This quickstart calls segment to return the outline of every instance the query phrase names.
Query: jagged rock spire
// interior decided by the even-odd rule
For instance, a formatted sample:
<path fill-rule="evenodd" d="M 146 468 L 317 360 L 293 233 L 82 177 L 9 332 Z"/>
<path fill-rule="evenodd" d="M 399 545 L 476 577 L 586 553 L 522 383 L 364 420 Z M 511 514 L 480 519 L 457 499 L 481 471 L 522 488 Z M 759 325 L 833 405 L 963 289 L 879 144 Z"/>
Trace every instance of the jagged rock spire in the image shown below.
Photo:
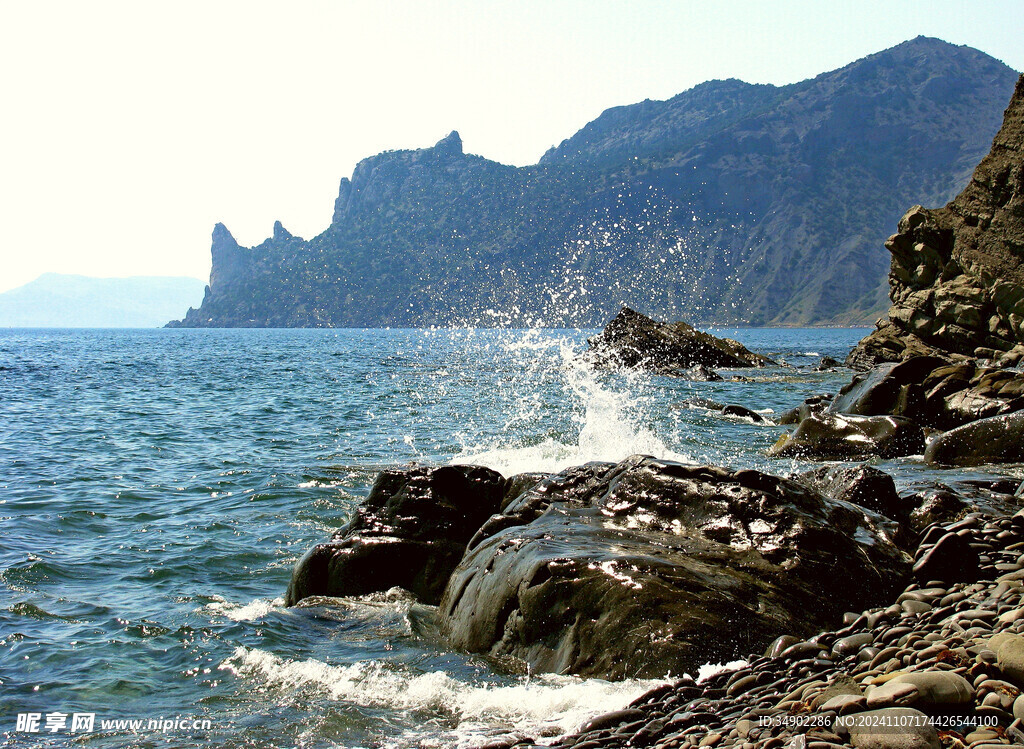
<path fill-rule="evenodd" d="M 272 237 L 274 241 L 285 241 L 293 238 L 293 234 L 283 227 L 282 223 L 278 219 L 274 224 Z"/>
<path fill-rule="evenodd" d="M 434 146 L 434 150 L 445 155 L 463 155 L 463 142 L 458 132 L 453 130 L 449 135 L 442 139 Z"/>

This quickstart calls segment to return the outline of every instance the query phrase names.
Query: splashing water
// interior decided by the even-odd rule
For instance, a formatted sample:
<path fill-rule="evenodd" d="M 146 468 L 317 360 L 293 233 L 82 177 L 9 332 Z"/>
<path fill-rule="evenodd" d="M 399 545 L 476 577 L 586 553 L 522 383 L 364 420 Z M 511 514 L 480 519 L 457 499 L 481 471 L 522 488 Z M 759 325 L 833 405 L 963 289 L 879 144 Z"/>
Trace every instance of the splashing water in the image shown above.
<path fill-rule="evenodd" d="M 521 376 L 517 376 L 509 386 L 513 393 L 522 393 L 501 434 L 476 445 L 466 446 L 450 462 L 457 464 L 481 464 L 507 475 L 525 472 L 555 472 L 592 461 L 618 461 L 634 454 L 647 454 L 683 462 L 693 462 L 691 457 L 674 451 L 645 424 L 647 400 L 644 396 L 645 378 L 640 373 L 612 374 L 597 371 L 582 355 L 577 345 L 567 339 L 531 329 L 516 341 L 504 344 L 505 352 L 519 361 Z M 568 401 L 576 428 L 568 430 L 553 422 L 552 412 L 565 410 Z M 561 387 L 552 394 L 550 386 L 552 379 Z M 550 402 L 551 398 L 562 398 L 557 405 Z"/>
<path fill-rule="evenodd" d="M 314 659 L 290 660 L 259 649 L 240 646 L 218 668 L 260 683 L 263 688 L 286 693 L 319 694 L 333 700 L 421 715 L 428 713 L 447 717 L 445 721 L 434 721 L 433 736 L 425 735 L 424 725 L 413 726 L 384 746 L 461 747 L 474 746 L 497 731 L 515 731 L 551 740 L 575 729 L 592 717 L 618 708 L 666 681 L 636 679 L 619 682 L 547 674 L 521 678 L 518 682 L 501 684 L 482 681 L 470 683 L 440 671 L 421 673 L 401 664 L 370 660 L 349 665 L 333 665 Z"/>

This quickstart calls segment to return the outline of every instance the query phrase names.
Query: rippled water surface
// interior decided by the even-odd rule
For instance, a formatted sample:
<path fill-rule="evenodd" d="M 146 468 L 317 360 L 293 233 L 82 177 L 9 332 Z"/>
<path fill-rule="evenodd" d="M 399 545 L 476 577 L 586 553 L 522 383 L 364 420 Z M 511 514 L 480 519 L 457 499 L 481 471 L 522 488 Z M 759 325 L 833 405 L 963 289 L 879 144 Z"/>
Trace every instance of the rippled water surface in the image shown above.
<path fill-rule="evenodd" d="M 293 609 L 280 605 L 291 567 L 304 551 L 342 525 L 381 467 L 410 463 L 478 462 L 502 471 L 551 470 L 595 459 L 613 460 L 640 453 L 782 473 L 807 466 L 763 457 L 783 429 L 720 416 L 692 404 L 693 397 L 745 405 L 771 417 L 817 392 L 838 390 L 850 372 L 813 372 L 822 354 L 842 359 L 864 330 L 725 330 L 755 350 L 792 365 L 744 372 L 749 382 L 698 383 L 591 371 L 578 360 L 587 332 L 427 330 L 0 331 L 0 733 L 15 745 L 136 746 L 463 746 L 512 729 L 553 738 L 600 712 L 620 708 L 653 684 L 509 673 L 481 658 L 449 650 L 434 637 L 433 611 L 396 592 Z M 209 719 L 209 730 L 101 727 L 101 719 Z M 46 730 L 45 718 L 52 714 L 96 713 L 93 731 Z M 912 458 L 884 466 L 901 477 L 921 476 L 922 466 Z M 17 715 L 40 713 L 40 733 L 16 731 Z"/>

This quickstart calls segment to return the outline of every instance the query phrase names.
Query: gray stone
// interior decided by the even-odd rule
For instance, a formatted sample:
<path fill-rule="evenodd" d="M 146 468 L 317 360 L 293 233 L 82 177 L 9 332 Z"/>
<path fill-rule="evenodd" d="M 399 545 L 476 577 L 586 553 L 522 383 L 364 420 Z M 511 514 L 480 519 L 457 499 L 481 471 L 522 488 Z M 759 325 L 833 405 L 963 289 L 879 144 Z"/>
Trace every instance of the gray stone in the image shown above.
<path fill-rule="evenodd" d="M 970 704 L 974 698 L 974 688 L 963 676 L 951 671 L 923 671 L 900 674 L 882 685 L 871 690 L 867 696 L 868 707 L 879 707 L 892 705 L 907 706 L 913 705 L 924 709 L 938 707 L 945 708 Z"/>
<path fill-rule="evenodd" d="M 1024 693 L 1016 698 L 1012 706 L 1012 713 L 1015 719 L 1018 720 L 1024 721 Z"/>
<path fill-rule="evenodd" d="M 858 633 L 837 640 L 833 646 L 833 652 L 839 656 L 844 656 L 857 653 L 862 648 L 869 645 L 873 642 L 873 635 L 870 633 Z"/>
<path fill-rule="evenodd" d="M 937 732 L 924 713 L 911 708 L 894 707 L 857 713 L 842 717 L 837 723 L 841 730 L 849 734 L 850 742 L 858 749 L 940 749 L 941 745 Z"/>
<path fill-rule="evenodd" d="M 833 697 L 822 704 L 820 708 L 822 711 L 833 710 L 843 715 L 864 710 L 867 703 L 866 697 L 862 694 L 840 694 Z"/>
<path fill-rule="evenodd" d="M 1018 687 L 1024 687 L 1024 636 L 1005 632 L 996 635 L 991 638 L 988 647 L 996 654 L 996 664 L 1006 679 Z"/>

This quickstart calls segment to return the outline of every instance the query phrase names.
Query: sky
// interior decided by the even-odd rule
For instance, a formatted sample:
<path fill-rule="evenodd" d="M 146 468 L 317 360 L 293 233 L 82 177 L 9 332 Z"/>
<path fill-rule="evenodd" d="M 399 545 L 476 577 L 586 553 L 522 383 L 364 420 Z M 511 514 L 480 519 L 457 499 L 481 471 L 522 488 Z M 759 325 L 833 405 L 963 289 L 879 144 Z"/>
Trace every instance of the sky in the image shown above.
<path fill-rule="evenodd" d="M 788 84 L 814 76 L 922 34 L 977 48 L 1024 71 L 1024 14 L 1021 2 L 794 0 L 594 0 L 282 2 L 207 0 L 201 2 L 0 0 L 0 292 L 25 284 L 46 271 L 97 276 L 174 275 L 207 279 L 210 267 L 210 235 L 216 221 L 224 222 L 242 245 L 252 246 L 269 236 L 276 219 L 294 234 L 310 238 L 328 228 L 340 178 L 350 175 L 357 161 L 385 150 L 427 147 L 458 129 L 466 151 L 508 164 L 528 165 L 609 107 L 675 95 L 705 80 L 731 77 L 754 83 Z"/>

